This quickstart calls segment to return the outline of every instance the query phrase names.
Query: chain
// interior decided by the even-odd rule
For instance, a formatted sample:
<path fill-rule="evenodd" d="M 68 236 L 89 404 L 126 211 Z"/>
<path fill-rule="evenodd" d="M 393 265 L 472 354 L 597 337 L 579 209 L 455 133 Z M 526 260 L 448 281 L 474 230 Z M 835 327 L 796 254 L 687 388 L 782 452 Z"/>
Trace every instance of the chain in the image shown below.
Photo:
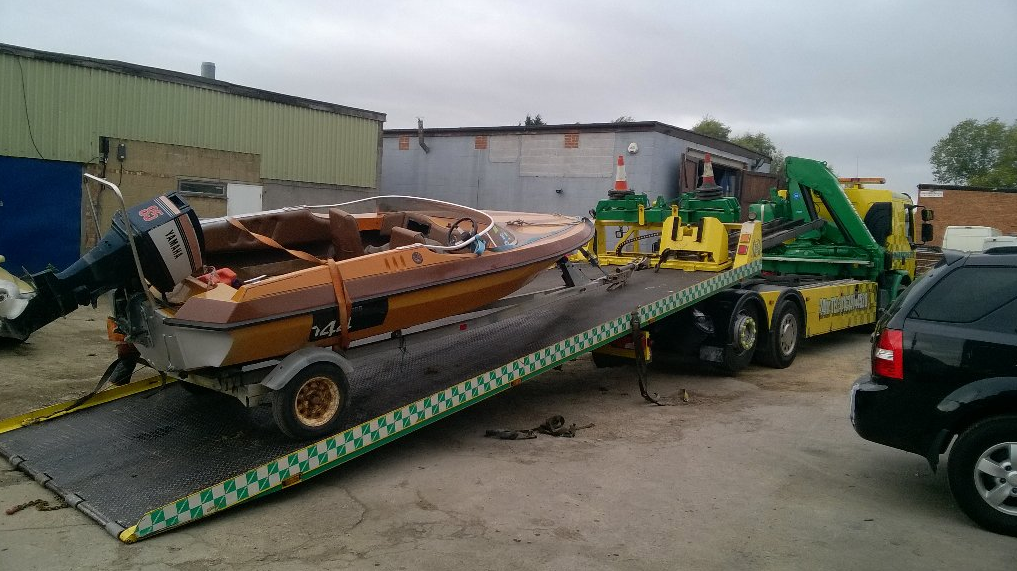
<path fill-rule="evenodd" d="M 12 507 L 6 510 L 6 515 L 12 515 L 29 507 L 35 506 L 38 511 L 52 511 L 70 507 L 67 503 L 62 500 L 59 500 L 51 505 L 49 501 L 44 500 L 40 498 L 23 503 Z"/>

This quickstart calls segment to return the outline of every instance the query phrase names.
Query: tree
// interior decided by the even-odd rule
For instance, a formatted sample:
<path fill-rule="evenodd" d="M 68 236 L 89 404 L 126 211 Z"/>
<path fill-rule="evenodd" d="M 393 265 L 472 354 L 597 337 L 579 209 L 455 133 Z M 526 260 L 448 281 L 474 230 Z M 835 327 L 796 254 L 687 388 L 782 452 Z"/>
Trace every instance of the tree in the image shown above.
<path fill-rule="evenodd" d="M 949 133 L 933 146 L 930 159 L 935 180 L 941 183 L 995 187 L 1017 186 L 1017 122 L 1010 126 L 996 118 L 992 118 L 983 122 L 968 118 L 954 126 Z"/>
<path fill-rule="evenodd" d="M 743 134 L 730 139 L 731 142 L 750 149 L 764 155 L 771 156 L 778 152 L 777 148 L 770 138 L 763 132 L 755 133 L 747 132 Z"/>
<path fill-rule="evenodd" d="M 779 181 L 784 179 L 784 156 L 782 152 L 765 133 L 760 132 L 756 133 L 747 132 L 731 139 L 731 142 L 770 157 L 771 161 L 771 166 L 770 173 L 776 175 Z"/>
<path fill-rule="evenodd" d="M 723 140 L 728 140 L 731 130 L 729 127 L 708 115 L 690 129 L 694 132 L 704 135 Z"/>
<path fill-rule="evenodd" d="M 784 176 L 784 154 L 764 132 L 755 133 L 747 132 L 730 139 L 731 128 L 707 114 L 703 119 L 692 128 L 693 132 L 723 140 L 726 140 L 771 158 L 770 173 L 776 176 L 780 185 L 785 185 Z"/>
<path fill-rule="evenodd" d="M 613 123 L 627 123 L 634 122 L 633 116 L 629 116 L 625 115 L 626 116 L 621 116 L 610 122 Z"/>
<path fill-rule="evenodd" d="M 520 124 L 522 126 L 541 126 L 546 124 L 539 113 L 532 117 L 528 113 L 525 119 L 525 122 Z"/>

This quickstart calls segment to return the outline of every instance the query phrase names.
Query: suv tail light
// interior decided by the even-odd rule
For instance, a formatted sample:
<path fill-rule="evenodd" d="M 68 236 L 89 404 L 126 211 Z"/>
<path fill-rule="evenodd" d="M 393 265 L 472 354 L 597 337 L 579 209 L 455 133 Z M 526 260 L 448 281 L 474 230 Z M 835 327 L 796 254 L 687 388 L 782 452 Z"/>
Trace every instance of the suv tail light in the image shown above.
<path fill-rule="evenodd" d="M 877 375 L 892 379 L 903 380 L 903 334 L 901 330 L 893 329 L 883 329 L 877 341 L 872 354 L 872 372 Z"/>

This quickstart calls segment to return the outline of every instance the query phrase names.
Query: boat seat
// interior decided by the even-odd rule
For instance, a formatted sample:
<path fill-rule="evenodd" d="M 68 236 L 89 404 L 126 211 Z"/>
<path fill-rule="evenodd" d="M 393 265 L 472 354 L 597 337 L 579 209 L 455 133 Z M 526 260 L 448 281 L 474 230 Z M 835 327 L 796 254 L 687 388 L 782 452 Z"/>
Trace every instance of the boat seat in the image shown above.
<path fill-rule="evenodd" d="M 394 227 L 390 229 L 391 235 L 390 241 L 388 245 L 389 249 L 392 249 L 413 244 L 426 244 L 427 240 L 422 233 L 413 231 L 402 227 Z"/>
<path fill-rule="evenodd" d="M 390 236 L 391 232 L 394 227 L 405 227 L 408 217 L 405 212 L 390 212 L 383 215 L 379 231 L 379 235 L 385 237 Z"/>
<path fill-rule="evenodd" d="M 365 253 L 357 221 L 351 214 L 336 208 L 332 208 L 328 211 L 329 217 L 328 222 L 334 251 L 333 258 L 338 261 L 352 258 L 363 255 Z"/>
<path fill-rule="evenodd" d="M 287 247 L 300 249 L 312 246 L 317 243 L 327 243 L 331 241 L 329 223 L 306 210 L 286 210 L 252 217 L 237 217 L 251 232 L 264 235 Z M 231 225 L 225 218 L 202 222 L 202 231 L 205 244 L 205 252 L 212 254 L 272 250 L 271 246 L 266 245 L 250 234 Z"/>

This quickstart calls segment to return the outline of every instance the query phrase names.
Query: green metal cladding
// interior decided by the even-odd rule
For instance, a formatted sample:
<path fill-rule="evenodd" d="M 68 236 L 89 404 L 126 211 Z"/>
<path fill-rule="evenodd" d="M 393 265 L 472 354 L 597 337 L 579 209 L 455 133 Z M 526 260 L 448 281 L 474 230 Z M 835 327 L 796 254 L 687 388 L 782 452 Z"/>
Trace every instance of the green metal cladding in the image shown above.
<path fill-rule="evenodd" d="M 256 154 L 261 156 L 261 178 L 376 188 L 383 114 L 274 94 L 210 80 L 211 88 L 201 86 L 204 78 L 116 62 L 64 56 L 70 63 L 17 55 L 18 51 L 61 56 L 0 45 L 0 72 L 0 155 L 85 163 L 96 160 L 101 136 Z M 147 71 L 149 76 L 130 73 L 130 68 Z M 158 80 L 160 74 L 184 80 Z M 129 69 L 118 73 L 115 63 Z"/>

